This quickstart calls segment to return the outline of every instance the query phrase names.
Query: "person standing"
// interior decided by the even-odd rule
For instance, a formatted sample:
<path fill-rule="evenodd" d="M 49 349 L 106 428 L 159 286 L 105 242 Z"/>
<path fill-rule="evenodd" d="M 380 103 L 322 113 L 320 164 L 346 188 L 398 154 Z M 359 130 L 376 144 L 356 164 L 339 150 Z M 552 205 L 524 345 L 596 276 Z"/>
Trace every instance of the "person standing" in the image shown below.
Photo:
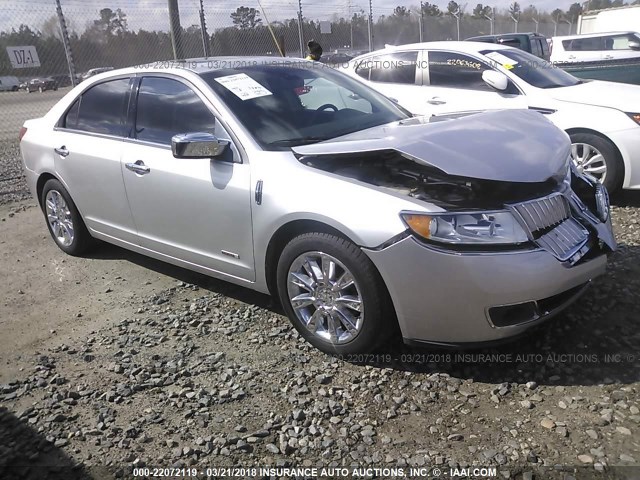
<path fill-rule="evenodd" d="M 308 43 L 307 45 L 309 52 L 305 58 L 306 60 L 319 61 L 322 55 L 323 51 L 322 47 L 319 43 L 312 39 Z"/>

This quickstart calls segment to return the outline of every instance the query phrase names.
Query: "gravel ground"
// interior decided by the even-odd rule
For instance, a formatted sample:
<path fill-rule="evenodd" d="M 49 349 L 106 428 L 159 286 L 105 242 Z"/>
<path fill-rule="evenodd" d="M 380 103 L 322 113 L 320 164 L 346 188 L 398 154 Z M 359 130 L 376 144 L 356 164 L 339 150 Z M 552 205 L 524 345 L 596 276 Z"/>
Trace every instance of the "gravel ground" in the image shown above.
<path fill-rule="evenodd" d="M 363 478 L 430 477 L 412 473 L 411 468 L 439 468 L 445 478 L 487 478 L 479 474 L 454 476 L 462 467 L 496 467 L 499 478 L 538 479 L 640 478 L 640 335 L 637 310 L 640 303 L 640 194 L 625 194 L 612 210 L 620 248 L 612 257 L 606 275 L 596 281 L 586 297 L 565 314 L 517 342 L 494 349 L 466 351 L 416 350 L 392 342 L 374 356 L 347 359 L 327 356 L 306 345 L 269 298 L 105 245 L 88 258 L 65 257 L 48 237 L 38 209 L 30 201 L 14 202 L 25 197 L 14 146 L 2 146 L 1 200 L 13 202 L 0 208 L 0 269 L 8 275 L 2 286 L 0 357 L 0 478 L 133 478 L 133 467 L 194 467 L 204 479 L 208 467 L 348 468 L 322 478 L 346 478 L 357 467 L 394 469 L 361 471 Z M 236 478 L 269 477 L 240 471 Z"/>
<path fill-rule="evenodd" d="M 30 197 L 27 185 L 22 172 L 19 144 L 16 140 L 0 140 L 0 205 L 26 199 Z"/>

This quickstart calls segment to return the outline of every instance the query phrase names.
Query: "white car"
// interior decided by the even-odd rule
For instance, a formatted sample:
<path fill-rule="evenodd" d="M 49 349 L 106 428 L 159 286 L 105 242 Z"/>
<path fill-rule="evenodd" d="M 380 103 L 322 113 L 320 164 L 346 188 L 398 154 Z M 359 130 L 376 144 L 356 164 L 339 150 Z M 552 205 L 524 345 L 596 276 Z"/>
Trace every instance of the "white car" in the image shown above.
<path fill-rule="evenodd" d="M 632 31 L 597 33 L 567 36 L 557 36 L 552 38 L 551 62 L 558 63 L 603 62 L 626 59 L 640 58 L 640 34 Z"/>
<path fill-rule="evenodd" d="M 640 86 L 579 79 L 541 59 L 519 49 L 486 43 L 445 41 L 390 47 L 358 57 L 343 69 L 393 99 L 414 114 L 427 115 L 466 114 L 477 111 L 514 108 L 536 110 L 568 133 L 572 142 L 572 155 L 578 169 L 597 178 L 612 191 L 621 188 L 640 189 Z"/>

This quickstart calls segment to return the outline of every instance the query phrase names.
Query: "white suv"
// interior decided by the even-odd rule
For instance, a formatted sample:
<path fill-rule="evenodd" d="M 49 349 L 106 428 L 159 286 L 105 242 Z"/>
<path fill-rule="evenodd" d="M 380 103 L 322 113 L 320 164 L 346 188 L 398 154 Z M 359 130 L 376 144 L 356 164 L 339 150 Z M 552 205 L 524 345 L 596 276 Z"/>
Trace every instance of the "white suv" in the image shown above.
<path fill-rule="evenodd" d="M 551 62 L 556 63 L 596 62 L 634 58 L 640 58 L 640 34 L 636 32 L 626 31 L 624 32 L 617 32 L 597 33 L 567 36 L 557 36 L 552 38 Z"/>

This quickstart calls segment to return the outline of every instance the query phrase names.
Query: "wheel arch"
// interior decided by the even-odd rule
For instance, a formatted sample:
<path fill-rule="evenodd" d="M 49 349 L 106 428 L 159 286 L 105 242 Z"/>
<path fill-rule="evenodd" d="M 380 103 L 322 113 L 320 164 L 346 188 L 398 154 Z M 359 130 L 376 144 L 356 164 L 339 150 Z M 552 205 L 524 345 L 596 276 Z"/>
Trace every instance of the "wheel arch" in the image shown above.
<path fill-rule="evenodd" d="M 297 219 L 288 222 L 279 227 L 272 236 L 267 246 L 265 258 L 265 278 L 268 289 L 271 295 L 277 298 L 277 266 L 278 260 L 282 251 L 288 242 L 297 236 L 306 233 L 315 232 L 332 234 L 348 240 L 357 245 L 348 235 L 336 228 L 320 221 L 308 219 Z"/>
<path fill-rule="evenodd" d="M 618 146 L 611 138 L 599 131 L 587 128 L 581 127 L 573 127 L 565 130 L 566 133 L 570 135 L 573 134 L 577 134 L 581 133 L 586 134 L 591 134 L 596 136 L 604 140 L 609 142 L 614 148 L 619 160 L 622 164 L 623 169 L 621 181 L 621 185 L 625 184 L 627 174 L 630 170 L 630 166 L 625 158 L 622 154 Z"/>
<path fill-rule="evenodd" d="M 50 179 L 54 179 L 59 181 L 64 185 L 62 181 L 54 175 L 49 172 L 44 172 L 38 177 L 36 185 L 36 191 L 38 203 L 42 209 L 43 205 L 42 204 L 42 193 L 45 185 Z"/>
<path fill-rule="evenodd" d="M 52 179 L 56 180 L 61 183 L 67 192 L 74 204 L 79 214 L 82 221 L 86 223 L 84 214 L 82 210 L 75 201 L 72 194 L 69 190 L 68 185 L 60 178 L 54 174 L 48 171 L 46 171 L 41 173 L 38 177 L 36 184 L 36 188 L 37 200 L 40 207 L 43 208 L 42 201 L 42 193 L 45 185 L 48 181 Z"/>

